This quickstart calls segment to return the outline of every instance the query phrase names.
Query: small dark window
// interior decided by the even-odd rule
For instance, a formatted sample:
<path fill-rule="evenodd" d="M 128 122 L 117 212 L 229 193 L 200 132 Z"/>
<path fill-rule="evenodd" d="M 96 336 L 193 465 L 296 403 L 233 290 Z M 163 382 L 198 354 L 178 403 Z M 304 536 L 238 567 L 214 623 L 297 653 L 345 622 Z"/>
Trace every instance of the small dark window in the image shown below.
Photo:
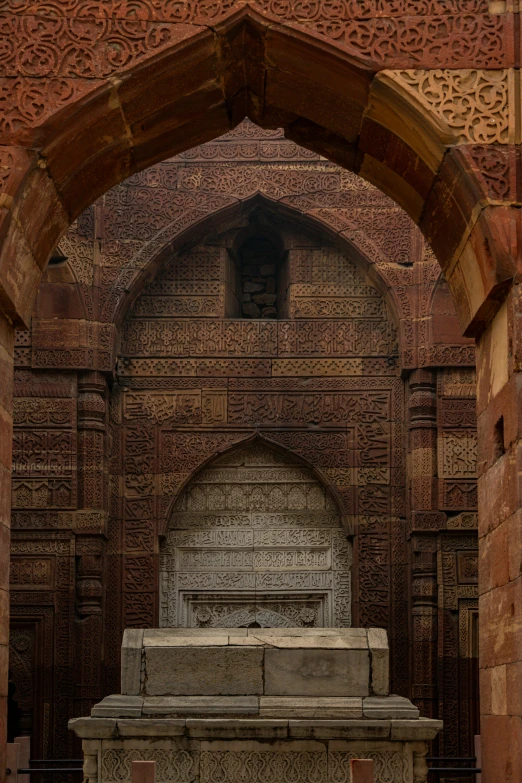
<path fill-rule="evenodd" d="M 270 318 L 274 319 L 278 317 L 278 297 L 277 284 L 279 268 L 279 254 L 273 243 L 264 237 L 250 237 L 241 247 L 239 253 L 239 296 L 242 316 L 246 318 L 258 319 Z"/>

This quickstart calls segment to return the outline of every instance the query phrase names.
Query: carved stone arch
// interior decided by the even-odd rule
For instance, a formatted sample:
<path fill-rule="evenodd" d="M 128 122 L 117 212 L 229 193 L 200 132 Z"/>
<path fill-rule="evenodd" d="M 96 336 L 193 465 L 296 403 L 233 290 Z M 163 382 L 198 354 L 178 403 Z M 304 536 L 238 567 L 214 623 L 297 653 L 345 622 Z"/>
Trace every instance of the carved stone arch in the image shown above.
<path fill-rule="evenodd" d="M 160 519 L 158 529 L 158 536 L 162 539 L 166 534 L 170 520 L 179 497 L 193 478 L 215 459 L 226 456 L 230 452 L 242 447 L 257 443 L 264 444 L 275 452 L 289 455 L 313 473 L 319 483 L 323 485 L 334 500 L 343 529 L 347 536 L 354 535 L 354 522 L 352 517 L 346 513 L 343 502 L 335 486 L 327 475 L 319 468 L 299 453 L 299 446 L 292 448 L 279 444 L 277 440 L 270 437 L 270 433 L 260 433 L 257 429 L 239 437 L 234 433 L 230 433 L 230 437 L 228 442 L 208 451 L 206 455 L 201 455 L 190 471 L 169 495 L 164 504 L 165 512 Z"/>
<path fill-rule="evenodd" d="M 107 298 L 103 318 L 114 322 L 120 327 L 133 304 L 153 277 L 178 253 L 203 240 L 208 234 L 218 233 L 232 223 L 234 219 L 246 218 L 260 208 L 271 214 L 324 235 L 333 245 L 346 254 L 355 265 L 365 273 L 386 302 L 389 315 L 396 328 L 400 320 L 408 315 L 394 285 L 387 280 L 387 273 L 390 261 L 365 232 L 353 230 L 346 225 L 339 225 L 334 216 L 325 209 L 300 209 L 262 194 L 258 193 L 248 198 L 241 200 L 226 196 L 212 196 L 217 203 L 203 204 L 198 208 L 188 212 L 165 227 L 128 262 L 113 285 L 112 292 Z"/>
<path fill-rule="evenodd" d="M 103 38 L 86 74 L 73 67 L 74 57 L 58 58 L 56 74 L 33 78 L 13 67 L 15 83 L 0 134 L 3 147 L 4 239 L 0 261 L 1 301 L 14 320 L 29 322 L 41 272 L 67 226 L 88 205 L 118 182 L 156 162 L 224 133 L 246 116 L 263 127 L 284 127 L 287 137 L 358 173 L 387 193 L 408 212 L 430 240 L 451 286 L 463 326 L 478 333 L 508 288 L 515 271 L 505 233 L 513 235 L 481 175 L 482 166 L 464 146 L 514 143 L 514 123 L 508 122 L 516 103 L 499 31 L 504 22 L 479 13 L 482 35 L 466 56 L 436 45 L 397 56 L 386 35 L 374 28 L 375 42 L 369 49 L 367 33 L 356 32 L 358 19 L 325 4 L 312 4 L 310 14 L 270 13 L 264 4 L 237 1 L 208 8 L 206 3 L 186 6 L 186 22 L 160 15 L 161 34 L 154 35 L 150 26 L 158 23 L 144 20 L 138 43 L 129 35 L 125 61 L 115 62 L 111 47 Z M 24 38 L 25 24 L 18 24 L 13 48 L 22 51 L 32 44 Z M 392 22 L 398 42 L 409 23 L 401 16 Z M 429 71 L 440 48 L 446 70 Z M 430 39 L 428 18 L 421 17 L 412 24 L 423 26 L 426 44 Z M 444 98 L 454 94 L 460 110 L 448 111 Z M 464 71 L 454 71 L 449 64 L 456 62 Z M 451 24 L 461 31 L 458 17 Z"/>
<path fill-rule="evenodd" d="M 204 465 L 192 473 L 172 505 L 167 528 L 160 547 L 159 581 L 160 585 L 160 625 L 199 627 L 242 627 L 254 624 L 263 627 L 305 627 L 346 626 L 351 624 L 351 587 L 352 543 L 342 526 L 338 506 L 328 486 L 303 459 L 255 433 L 205 461 Z"/>

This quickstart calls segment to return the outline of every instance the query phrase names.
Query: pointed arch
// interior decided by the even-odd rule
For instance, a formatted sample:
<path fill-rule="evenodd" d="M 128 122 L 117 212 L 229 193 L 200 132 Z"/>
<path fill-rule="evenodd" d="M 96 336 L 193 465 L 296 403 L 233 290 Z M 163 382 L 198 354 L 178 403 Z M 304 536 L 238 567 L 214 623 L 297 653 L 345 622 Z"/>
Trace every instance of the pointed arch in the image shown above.
<path fill-rule="evenodd" d="M 28 324 L 43 267 L 67 227 L 84 208 L 112 186 L 153 163 L 225 133 L 246 116 L 263 127 L 284 127 L 286 136 L 368 179 L 403 207 L 427 236 L 450 283 L 463 328 L 477 334 L 505 295 L 516 272 L 505 233 L 513 234 L 477 162 L 464 145 L 510 143 L 508 72 L 475 70 L 461 76 L 442 71 L 433 86 L 426 70 L 381 70 L 418 67 L 424 56 L 399 64 L 396 59 L 376 61 L 355 36 L 347 42 L 331 32 L 338 27 L 320 7 L 321 19 L 284 19 L 251 6 L 231 3 L 217 16 L 204 5 L 190 4 L 186 22 L 140 20 L 140 50 L 135 53 L 133 41 L 122 38 L 123 61 L 100 51 L 102 71 L 88 69 L 87 78 L 66 70 L 37 80 L 21 74 L 16 100 L 8 108 L 3 129 L 2 228 L 3 243 L 0 258 L 0 300 L 11 319 Z M 495 95 L 500 114 L 477 132 L 481 108 L 475 97 L 483 88 Z M 459 91 L 465 116 L 454 121 L 440 106 L 446 87 Z M 19 111 L 27 105 L 29 117 Z"/>
<path fill-rule="evenodd" d="M 332 498 L 342 526 L 347 536 L 354 534 L 354 519 L 348 514 L 343 502 L 331 480 L 316 466 L 300 454 L 298 450 L 289 448 L 280 444 L 267 433 L 262 434 L 255 429 L 239 437 L 232 432 L 229 443 L 217 449 L 211 449 L 206 453 L 200 453 L 196 464 L 189 473 L 185 474 L 182 481 L 171 491 L 168 501 L 165 505 L 166 510 L 159 523 L 158 532 L 160 538 L 165 536 L 168 529 L 169 521 L 173 513 L 179 498 L 194 478 L 212 462 L 238 449 L 257 444 L 264 445 L 271 450 L 282 455 L 290 455 L 292 459 L 310 471 L 316 478 L 318 483 L 323 486 Z"/>
<path fill-rule="evenodd" d="M 216 627 L 244 626 L 256 623 L 262 627 L 303 627 L 346 626 L 351 624 L 351 593 L 352 543 L 342 528 L 339 510 L 329 490 L 314 470 L 288 450 L 255 436 L 245 439 L 209 460 L 195 472 L 176 499 L 160 550 L 160 625 Z M 274 488 L 280 488 L 281 503 L 275 510 L 270 508 L 269 495 Z"/>
<path fill-rule="evenodd" d="M 120 328 L 130 309 L 147 284 L 177 253 L 202 241 L 208 233 L 218 233 L 228 227 L 235 220 L 246 218 L 260 208 L 269 214 L 317 232 L 323 235 L 349 257 L 357 267 L 361 268 L 386 302 L 396 327 L 404 316 L 403 304 L 397 295 L 396 286 L 386 278 L 390 261 L 365 232 L 355 230 L 347 223 L 340 223 L 335 215 L 320 207 L 299 209 L 293 205 L 257 192 L 248 198 L 241 200 L 226 196 L 216 200 L 213 210 L 207 212 L 205 208 L 189 209 L 182 217 L 175 220 L 162 229 L 129 260 L 114 283 L 106 301 L 103 318 L 114 322 Z"/>

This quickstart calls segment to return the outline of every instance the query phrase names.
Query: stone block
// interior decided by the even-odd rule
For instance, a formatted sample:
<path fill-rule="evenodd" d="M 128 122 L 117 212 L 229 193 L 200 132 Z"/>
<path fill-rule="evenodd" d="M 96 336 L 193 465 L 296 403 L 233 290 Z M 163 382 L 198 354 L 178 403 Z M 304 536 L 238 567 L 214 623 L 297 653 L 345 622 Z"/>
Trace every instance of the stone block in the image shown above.
<path fill-rule="evenodd" d="M 106 697 L 99 703 L 94 706 L 91 711 L 91 716 L 96 718 L 109 717 L 141 717 L 143 702 L 143 698 L 135 695 L 124 695 L 114 694 Z"/>
<path fill-rule="evenodd" d="M 383 720 L 309 720 L 289 719 L 289 736 L 297 738 L 315 739 L 320 740 L 339 738 L 345 739 L 383 740 L 390 739 L 391 722 Z"/>
<path fill-rule="evenodd" d="M 260 283 L 247 281 L 243 285 L 243 290 L 247 293 L 259 293 L 263 291 L 265 287 L 264 283 Z"/>
<path fill-rule="evenodd" d="M 247 302 L 242 304 L 242 311 L 244 315 L 249 316 L 253 318 L 258 318 L 261 312 L 258 306 L 253 302 Z"/>
<path fill-rule="evenodd" d="M 213 714 L 229 715 L 240 714 L 258 714 L 259 708 L 258 698 L 254 696 L 183 696 L 181 697 L 153 697 L 144 699 L 143 710 L 143 715 L 181 715 L 190 714 L 194 715 Z"/>
<path fill-rule="evenodd" d="M 500 783 L 506 781 L 522 781 L 522 755 L 516 750 L 521 747 L 522 735 L 522 718 L 518 716 L 483 715 L 481 717 L 482 767 L 482 781 L 492 781 Z"/>
<path fill-rule="evenodd" d="M 391 721 L 391 741 L 432 741 L 443 727 L 443 722 L 439 720 L 424 718 L 410 720 L 406 719 L 397 719 Z"/>
<path fill-rule="evenodd" d="M 261 631 L 254 635 L 249 635 L 249 639 L 254 638 L 272 647 L 283 649 L 296 649 L 305 647 L 309 649 L 367 649 L 367 641 L 365 637 L 353 637 L 347 634 L 340 635 L 340 634 L 319 635 L 311 634 L 304 639 L 300 636 L 294 635 L 287 635 L 265 634 Z"/>
<path fill-rule="evenodd" d="M 69 730 L 74 731 L 77 736 L 83 739 L 107 739 L 116 738 L 118 734 L 118 720 L 109 718 L 97 718 L 96 720 L 86 717 L 72 718 L 68 722 L 68 726 Z"/>
<path fill-rule="evenodd" d="M 485 668 L 515 662 L 521 659 L 517 630 L 522 624 L 522 577 L 505 585 L 494 588 L 480 598 L 481 626 L 481 666 Z"/>
<path fill-rule="evenodd" d="M 419 711 L 408 699 L 394 695 L 382 698 L 371 697 L 363 699 L 363 713 L 365 717 L 379 719 L 417 719 L 419 716 Z"/>
<path fill-rule="evenodd" d="M 194 638 L 196 639 L 202 636 L 207 637 L 219 637 L 223 636 L 248 637 L 248 629 L 244 628 L 184 628 L 181 627 L 177 628 L 167 628 L 145 629 L 143 633 L 144 643 L 149 646 L 153 646 L 152 640 L 163 638 L 167 635 L 171 638 L 179 637 Z"/>
<path fill-rule="evenodd" d="M 264 720 L 260 719 L 211 718 L 199 719 L 187 719 L 187 735 L 193 738 L 224 739 L 285 739 L 288 735 L 288 721 L 281 719 Z"/>
<path fill-rule="evenodd" d="M 117 720 L 117 732 L 120 737 L 162 737 L 181 736 L 185 734 L 185 728 L 186 722 L 184 718 L 172 719 L 145 718 L 144 719 Z"/>
<path fill-rule="evenodd" d="M 261 276 L 266 277 L 275 275 L 276 271 L 276 268 L 275 264 L 262 264 L 259 269 Z"/>
<path fill-rule="evenodd" d="M 180 635 L 172 636 L 167 632 L 166 634 L 144 639 L 143 644 L 144 648 L 170 647 L 168 648 L 185 647 L 210 647 L 227 646 L 229 642 L 229 635 L 187 636 Z"/>
<path fill-rule="evenodd" d="M 121 693 L 128 695 L 138 695 L 140 691 L 141 661 L 144 632 L 143 629 L 125 629 L 123 637 L 121 652 Z"/>
<path fill-rule="evenodd" d="M 370 650 L 371 664 L 371 687 L 372 693 L 376 696 L 387 696 L 389 693 L 389 648 L 386 630 L 379 628 L 370 628 L 368 631 L 368 645 Z"/>
<path fill-rule="evenodd" d="M 292 696 L 367 696 L 369 691 L 369 656 L 367 651 L 361 650 L 321 649 L 276 649 L 270 648 L 265 650 L 265 695 Z"/>
<path fill-rule="evenodd" d="M 253 636 L 248 637 L 229 637 L 229 646 L 258 646 L 265 647 L 265 642 Z"/>
<path fill-rule="evenodd" d="M 264 651 L 258 647 L 189 647 L 185 648 L 167 647 L 145 647 L 145 678 L 144 693 L 151 696 L 158 695 L 248 695 L 261 694 L 263 690 L 262 664 Z"/>
<path fill-rule="evenodd" d="M 317 697 L 304 698 L 294 697 L 278 697 L 262 696 L 260 700 L 259 711 L 260 716 L 271 717 L 284 716 L 290 718 L 342 718 L 351 719 L 363 717 L 362 708 L 362 698 L 344 697 Z"/>
<path fill-rule="evenodd" d="M 287 638 L 295 636 L 299 637 L 303 637 L 304 641 L 308 637 L 342 637 L 344 641 L 349 638 L 355 640 L 359 640 L 359 645 L 362 649 L 367 647 L 366 641 L 367 637 L 367 630 L 362 628 L 346 628 L 342 629 L 336 628 L 264 628 L 261 630 L 252 628 L 247 629 L 248 637 L 254 636 L 260 639 L 266 639 L 267 643 L 270 644 L 270 637 L 283 637 Z M 307 644 L 306 640 L 303 644 Z"/>

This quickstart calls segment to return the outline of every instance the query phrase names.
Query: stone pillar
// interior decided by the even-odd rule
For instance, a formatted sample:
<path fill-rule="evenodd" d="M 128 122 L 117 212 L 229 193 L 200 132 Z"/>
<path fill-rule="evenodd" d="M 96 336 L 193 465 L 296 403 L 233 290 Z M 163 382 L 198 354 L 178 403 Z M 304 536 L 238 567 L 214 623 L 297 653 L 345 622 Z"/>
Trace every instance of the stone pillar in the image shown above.
<path fill-rule="evenodd" d="M 76 610 L 75 637 L 75 715 L 86 715 L 103 694 L 103 625 L 104 592 L 102 579 L 104 569 L 105 547 L 105 535 L 92 529 L 76 536 Z M 97 372 L 86 372 L 81 374 L 78 380 L 78 483 L 79 508 L 86 510 L 84 516 L 100 516 L 105 511 L 107 502 L 106 438 L 106 384 L 104 375 Z"/>
<path fill-rule="evenodd" d="M 106 428 L 106 383 L 105 378 L 100 372 L 86 372 L 81 374 L 78 380 L 78 472 L 79 508 L 104 509 L 107 495 L 106 482 L 105 450 Z"/>
<path fill-rule="evenodd" d="M 6 743 L 9 630 L 9 573 L 10 539 L 11 484 L 12 441 L 12 410 L 14 331 L 12 324 L 0 313 L 0 781 L 4 776 L 6 765 Z"/>
<path fill-rule="evenodd" d="M 522 323 L 522 285 L 513 286 L 507 298 L 478 342 L 477 382 L 478 435 L 479 579 L 479 647 L 483 783 L 512 783 L 522 780 L 522 606 Z"/>
<path fill-rule="evenodd" d="M 424 521 L 432 516 L 437 522 L 437 470 L 436 373 L 428 370 L 415 370 L 410 377 L 410 396 L 408 404 L 410 432 L 410 473 L 412 530 L 417 531 L 412 537 L 412 697 L 424 716 L 434 717 L 437 713 L 436 661 L 437 619 L 437 595 L 436 528 L 423 534 L 418 531 L 432 526 Z"/>

